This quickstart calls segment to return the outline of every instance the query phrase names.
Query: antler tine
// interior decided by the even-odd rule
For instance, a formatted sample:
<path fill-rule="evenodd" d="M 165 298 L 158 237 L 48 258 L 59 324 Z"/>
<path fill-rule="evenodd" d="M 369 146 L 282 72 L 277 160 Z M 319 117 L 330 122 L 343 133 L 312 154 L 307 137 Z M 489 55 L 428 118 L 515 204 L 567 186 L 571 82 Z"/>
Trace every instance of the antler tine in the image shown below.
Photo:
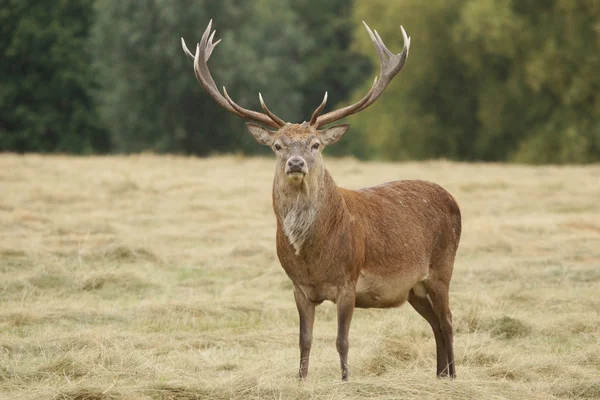
<path fill-rule="evenodd" d="M 205 61 L 208 61 L 212 52 L 217 45 L 223 40 L 221 39 L 217 40 L 216 42 L 212 42 L 216 33 L 215 29 L 211 34 L 206 43 L 207 50 L 205 54 Z M 182 47 L 185 53 L 191 61 L 195 61 L 195 56 L 188 48 L 183 37 L 181 37 L 181 41 Z M 210 30 L 212 24 L 212 20 L 211 20 L 207 29 L 202 36 L 201 43 L 203 43 L 205 36 Z"/>
<path fill-rule="evenodd" d="M 338 120 L 353 114 L 359 110 L 363 105 L 367 103 L 373 94 L 377 86 L 378 81 L 378 77 L 375 76 L 372 86 L 363 98 L 357 102 L 351 105 L 325 114 L 318 117 L 316 122 L 313 125 L 318 128 L 319 127 Z"/>
<path fill-rule="evenodd" d="M 284 121 L 272 112 L 271 112 L 267 106 L 264 101 L 261 93 L 259 91 L 259 98 L 261 106 L 267 115 L 274 121 L 282 126 L 286 124 L 285 121 Z"/>
<path fill-rule="evenodd" d="M 318 107 L 313 113 L 310 121 L 310 125 L 313 126 L 316 124 L 317 120 L 318 117 L 326 105 L 328 96 L 328 92 L 326 91 L 323 99 L 322 102 Z"/>
<path fill-rule="evenodd" d="M 196 53 L 192 54 L 188 48 L 183 38 L 181 38 L 182 47 L 187 57 L 193 60 L 194 70 L 197 79 L 213 99 L 221 106 L 236 115 L 277 129 L 286 123 L 269 111 L 268 115 L 243 108 L 235 103 L 225 92 L 225 97 L 220 93 L 210 73 L 207 63 L 214 49 L 221 41 L 221 39 L 213 43 L 213 41 L 216 31 L 211 32 L 212 24 L 212 18 L 202 36 L 200 43 L 197 44 Z"/>
<path fill-rule="evenodd" d="M 196 45 L 196 52 L 194 56 L 194 72 L 197 79 L 209 94 L 218 104 L 237 115 L 243 117 L 243 115 L 230 106 L 226 99 L 221 94 L 218 90 L 207 66 L 205 56 L 206 52 L 205 39 Z M 205 60 L 203 62 L 199 60 Z"/>
<path fill-rule="evenodd" d="M 276 119 L 271 118 L 271 116 L 243 108 L 233 101 L 227 92 L 225 86 L 223 86 L 223 93 L 226 100 L 229 104 L 236 112 L 240 114 L 245 118 L 255 121 L 271 126 L 275 128 L 279 128 L 284 125 L 285 125 L 285 121 L 282 120 L 274 114 L 269 111 Z"/>
<path fill-rule="evenodd" d="M 404 43 L 402 51 L 396 55 L 390 52 L 390 57 L 388 61 L 380 64 L 380 74 L 381 78 L 378 86 L 374 92 L 371 99 L 357 110 L 359 112 L 365 109 L 378 99 L 387 86 L 403 67 L 408 55 L 411 42 L 411 38 L 407 34 L 402 25 L 401 28 Z M 379 45 L 387 49 L 382 40 L 380 44 L 374 41 L 375 46 Z"/>
<path fill-rule="evenodd" d="M 183 37 L 181 37 L 181 44 L 184 51 L 184 52 L 191 61 L 193 61 L 195 60 L 195 56 L 188 48 Z"/>
<path fill-rule="evenodd" d="M 378 42 L 380 46 L 384 51 L 387 55 L 388 57 L 392 57 L 394 55 L 385 45 L 383 41 L 377 31 L 378 30 L 374 30 L 375 37 L 376 37 Z"/>
<path fill-rule="evenodd" d="M 397 55 L 391 52 L 385 45 L 377 31 L 373 32 L 367 24 L 363 21 L 363 23 L 375 47 L 380 63 L 380 78 L 376 79 L 368 93 L 358 102 L 352 105 L 325 114 L 318 117 L 315 125 L 319 127 L 364 110 L 377 100 L 391 81 L 403 67 L 407 57 L 410 45 L 410 39 L 401 25 L 401 27 L 404 43 L 403 51 Z"/>
<path fill-rule="evenodd" d="M 366 23 L 365 21 L 362 21 L 371 39 L 371 40 L 375 45 L 376 51 L 378 55 L 380 61 L 380 65 L 381 65 L 385 62 L 385 58 L 384 56 L 385 54 L 376 37 L 373 32 L 370 28 Z"/>
<path fill-rule="evenodd" d="M 206 55 L 206 62 L 209 59 L 214 49 L 222 40 L 223 39 L 220 39 L 213 43 L 213 39 L 216 33 L 216 30 L 214 30 L 210 36 L 208 41 L 208 45 Z"/>

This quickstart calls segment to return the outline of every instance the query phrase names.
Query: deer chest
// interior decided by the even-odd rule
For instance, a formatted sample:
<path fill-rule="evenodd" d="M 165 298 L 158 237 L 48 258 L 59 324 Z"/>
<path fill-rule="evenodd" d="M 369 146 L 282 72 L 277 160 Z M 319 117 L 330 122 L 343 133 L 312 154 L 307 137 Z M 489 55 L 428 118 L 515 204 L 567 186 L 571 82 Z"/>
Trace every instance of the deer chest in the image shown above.
<path fill-rule="evenodd" d="M 297 256 L 293 250 L 283 251 L 278 250 L 282 267 L 295 286 L 298 286 L 311 301 L 318 303 L 326 300 L 335 301 L 337 297 L 338 288 L 342 286 L 346 286 L 353 283 L 353 266 L 343 258 L 340 260 L 325 260 L 301 253 Z"/>

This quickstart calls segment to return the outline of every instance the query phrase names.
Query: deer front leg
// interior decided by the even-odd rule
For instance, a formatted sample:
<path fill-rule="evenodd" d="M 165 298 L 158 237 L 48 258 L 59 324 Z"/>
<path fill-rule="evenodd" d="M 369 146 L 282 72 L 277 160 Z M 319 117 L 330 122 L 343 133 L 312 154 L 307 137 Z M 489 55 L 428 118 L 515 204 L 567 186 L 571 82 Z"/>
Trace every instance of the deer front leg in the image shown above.
<path fill-rule="evenodd" d="M 337 299 L 338 332 L 337 335 L 336 345 L 340 358 L 342 377 L 342 381 L 347 381 L 349 373 L 348 370 L 348 366 L 349 334 L 350 325 L 355 305 L 355 290 L 347 288 L 340 288 Z"/>
<path fill-rule="evenodd" d="M 299 314 L 300 324 L 299 336 L 300 356 L 299 376 L 302 380 L 307 377 L 308 373 L 309 360 L 312 342 L 314 320 L 315 316 L 315 304 L 308 299 L 299 287 L 294 286 L 294 296 Z"/>

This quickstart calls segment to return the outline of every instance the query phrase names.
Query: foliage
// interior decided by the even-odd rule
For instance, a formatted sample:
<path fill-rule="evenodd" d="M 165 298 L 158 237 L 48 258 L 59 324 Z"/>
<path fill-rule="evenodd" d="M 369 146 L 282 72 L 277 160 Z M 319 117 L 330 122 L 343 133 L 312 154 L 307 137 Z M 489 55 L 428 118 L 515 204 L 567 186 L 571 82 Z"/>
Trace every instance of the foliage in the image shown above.
<path fill-rule="evenodd" d="M 214 2 L 200 2 L 151 0 L 143 2 L 132 0 L 97 0 L 98 21 L 94 28 L 94 47 L 98 56 L 96 67 L 103 80 L 103 88 L 98 94 L 101 113 L 111 131 L 117 151 L 129 152 L 150 149 L 163 152 L 176 152 L 205 154 L 214 151 L 254 150 L 258 148 L 246 132 L 242 121 L 221 108 L 206 93 L 195 79 L 191 62 L 185 57 L 180 44 L 180 37 L 184 37 L 191 48 L 198 41 L 212 17 L 218 38 L 224 39 L 216 48 L 209 62 L 210 68 L 218 87 L 225 85 L 236 102 L 244 107 L 260 110 L 257 92 L 261 91 L 268 105 L 285 120 L 298 119 L 303 98 L 296 85 L 304 85 L 303 72 L 298 63 L 311 41 L 306 41 L 302 25 L 298 24 L 286 1 L 276 0 L 263 0 L 253 3 L 233 0 Z"/>
<path fill-rule="evenodd" d="M 90 27 L 93 21 L 93 0 L 68 1 L 54 0 L 39 2 L 16 0 L 3 0 L 0 11 L 0 150 L 21 152 L 30 151 L 88 152 L 109 150 L 108 134 L 103 130 L 92 102 L 91 92 L 96 85 L 95 78 L 89 69 L 91 52 L 87 44 Z"/>
<path fill-rule="evenodd" d="M 377 0 L 357 3 L 354 14 L 355 26 L 363 18 L 378 27 L 384 40 L 395 45 L 399 33 L 397 24 L 384 24 L 385 21 L 401 21 L 413 38 L 410 58 L 397 80 L 373 109 L 361 116 L 358 126 L 369 131 L 368 142 L 372 152 L 390 159 L 428 158 L 443 157 L 464 160 L 511 160 L 527 162 L 587 162 L 600 160 L 600 74 L 600 3 L 593 0 L 564 0 L 521 2 L 513 0 L 458 0 L 421 2 L 416 0 L 402 0 L 394 2 Z M 358 49 L 376 61 L 375 55 L 367 36 L 356 31 Z"/>
<path fill-rule="evenodd" d="M 0 151 L 119 152 L 153 151 L 198 154 L 217 152 L 266 152 L 245 131 L 243 122 L 218 106 L 196 82 L 191 64 L 180 49 L 180 35 L 193 48 L 212 17 L 221 42 L 208 63 L 218 86 L 227 86 L 232 97 L 242 106 L 260 111 L 257 92 L 261 91 L 272 110 L 289 122 L 306 121 L 328 90 L 330 110 L 362 97 L 378 70 L 378 59 L 361 20 L 378 30 L 390 49 L 399 53 L 402 43 L 399 25 L 403 24 L 414 40 L 406 66 L 373 107 L 344 121 L 353 125 L 349 134 L 337 145 L 326 151 L 331 154 L 352 154 L 359 157 L 399 160 L 441 158 L 472 161 L 505 161 L 535 163 L 583 163 L 600 161 L 600 10 L 600 2 L 593 0 L 444 0 L 353 1 L 281 0 L 190 2 L 183 0 L 49 0 L 45 2 L 4 0 L 0 13 Z"/>
<path fill-rule="evenodd" d="M 314 110 L 320 103 L 325 92 L 328 92 L 328 105 L 325 111 L 340 107 L 346 106 L 352 90 L 366 80 L 372 79 L 372 66 L 367 57 L 359 53 L 352 48 L 352 38 L 354 23 L 351 18 L 354 2 L 345 0 L 332 0 L 324 2 L 319 0 L 295 0 L 291 5 L 298 17 L 306 26 L 306 31 L 312 39 L 314 45 L 310 47 L 301 62 L 306 74 L 305 84 L 298 88 L 303 97 L 302 116 L 298 121 L 309 120 Z M 363 142 L 353 128 L 348 136 L 336 145 L 327 149 L 327 153 L 340 154 L 346 154 L 351 153 L 365 157 Z"/>

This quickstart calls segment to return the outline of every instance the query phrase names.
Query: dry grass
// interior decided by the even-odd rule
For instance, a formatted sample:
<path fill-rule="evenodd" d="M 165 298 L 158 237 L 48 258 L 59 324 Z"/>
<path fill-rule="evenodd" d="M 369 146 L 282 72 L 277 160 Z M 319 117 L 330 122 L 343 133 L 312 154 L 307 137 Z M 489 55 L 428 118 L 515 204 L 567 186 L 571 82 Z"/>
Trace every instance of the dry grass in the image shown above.
<path fill-rule="evenodd" d="M 392 398 L 555 399 L 600 398 L 600 167 L 529 167 L 436 162 L 399 164 L 361 163 L 351 160 L 329 160 L 330 169 L 340 185 L 356 188 L 395 179 L 418 178 L 440 182 L 458 198 L 464 214 L 464 234 L 455 268 L 451 299 L 454 313 L 458 379 L 451 381 L 434 378 L 434 342 L 427 324 L 408 306 L 391 310 L 357 310 L 351 330 L 351 382 L 341 384 L 335 347 L 335 309 L 330 303 L 319 306 L 309 381 L 297 382 L 297 318 L 290 283 L 277 262 L 274 246 L 274 221 L 270 201 L 273 160 L 233 157 L 203 159 L 150 156 L 76 158 L 4 155 L 0 157 L 0 396 L 9 399 L 303 399 Z"/>

